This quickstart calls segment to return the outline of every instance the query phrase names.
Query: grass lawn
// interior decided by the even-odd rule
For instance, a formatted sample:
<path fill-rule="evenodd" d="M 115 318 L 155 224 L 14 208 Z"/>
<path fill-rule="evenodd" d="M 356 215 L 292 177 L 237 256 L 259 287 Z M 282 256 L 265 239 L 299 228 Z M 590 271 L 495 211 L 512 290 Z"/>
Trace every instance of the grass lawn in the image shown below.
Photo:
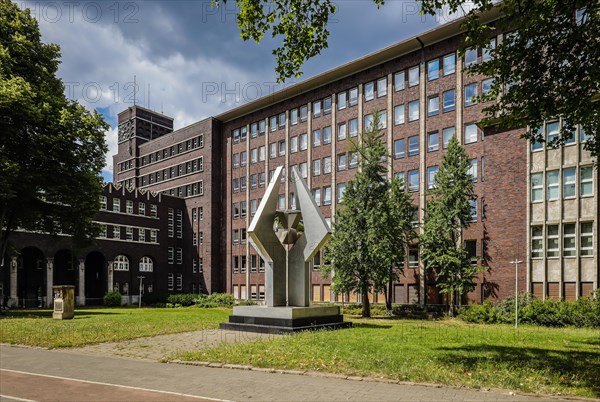
<path fill-rule="evenodd" d="M 112 341 L 118 341 L 162 334 L 167 334 L 197 330 L 217 328 L 219 322 L 227 321 L 231 310 L 226 308 L 203 309 L 199 308 L 160 309 L 150 308 L 120 308 L 86 309 L 77 308 L 75 312 L 75 317 L 71 320 L 52 320 L 52 310 L 37 310 L 33 311 L 19 310 L 0 313 L 0 343 L 6 343 L 46 347 L 50 348 L 63 347 L 73 347 Z"/>
<path fill-rule="evenodd" d="M 224 344 L 212 349 L 182 353 L 173 357 L 178 359 L 254 365 L 260 367 L 312 370 L 363 376 L 378 376 L 405 381 L 428 382 L 475 388 L 503 388 L 543 394 L 559 393 L 595 397 L 600 397 L 600 330 L 570 328 L 562 329 L 522 326 L 517 333 L 510 325 L 482 325 L 466 324 L 458 320 L 446 320 L 437 322 L 375 319 L 369 320 L 355 319 L 353 329 L 304 333 L 251 343 Z"/>

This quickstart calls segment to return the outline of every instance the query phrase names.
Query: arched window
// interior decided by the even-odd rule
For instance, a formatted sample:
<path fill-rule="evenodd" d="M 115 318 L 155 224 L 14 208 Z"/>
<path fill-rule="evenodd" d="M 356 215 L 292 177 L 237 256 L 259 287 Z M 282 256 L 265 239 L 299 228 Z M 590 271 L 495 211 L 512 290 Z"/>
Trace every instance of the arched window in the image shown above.
<path fill-rule="evenodd" d="M 145 256 L 140 259 L 139 266 L 139 271 L 142 272 L 152 272 L 153 270 L 153 261 L 150 257 L 146 256 Z"/>
<path fill-rule="evenodd" d="M 118 255 L 114 260 L 113 268 L 114 270 L 123 271 L 128 271 L 129 269 L 129 259 L 124 255 Z"/>

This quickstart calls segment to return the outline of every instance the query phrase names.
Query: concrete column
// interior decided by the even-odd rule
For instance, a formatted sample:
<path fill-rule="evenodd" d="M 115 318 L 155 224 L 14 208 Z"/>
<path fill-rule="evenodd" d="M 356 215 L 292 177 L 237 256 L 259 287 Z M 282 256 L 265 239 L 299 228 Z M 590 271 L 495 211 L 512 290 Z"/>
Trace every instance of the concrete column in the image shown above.
<path fill-rule="evenodd" d="M 85 260 L 80 258 L 79 263 L 79 282 L 78 305 L 81 306 L 85 306 L 86 302 L 85 289 Z"/>
<path fill-rule="evenodd" d="M 18 307 L 18 303 L 17 284 L 18 286 L 17 279 L 17 256 L 12 256 L 10 264 L 10 296 L 8 302 L 8 307 Z"/>
<path fill-rule="evenodd" d="M 107 285 L 107 291 L 109 292 L 113 291 L 113 286 L 114 282 L 113 277 L 113 262 L 111 261 L 112 262 L 108 262 L 108 273 L 107 278 L 108 276 Z"/>
<path fill-rule="evenodd" d="M 54 257 L 47 257 L 46 272 L 46 308 L 53 308 L 53 263 Z"/>

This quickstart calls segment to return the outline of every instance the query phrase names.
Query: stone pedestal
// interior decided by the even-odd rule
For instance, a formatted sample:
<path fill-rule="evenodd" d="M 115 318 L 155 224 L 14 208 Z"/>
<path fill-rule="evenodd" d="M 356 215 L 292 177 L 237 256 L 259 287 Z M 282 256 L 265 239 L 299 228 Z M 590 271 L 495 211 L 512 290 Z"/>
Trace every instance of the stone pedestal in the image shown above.
<path fill-rule="evenodd" d="M 53 319 L 59 320 L 68 319 L 72 319 L 74 316 L 74 291 L 75 287 L 70 285 L 65 285 L 61 286 L 53 286 L 54 296 L 54 302 Z"/>
<path fill-rule="evenodd" d="M 353 324 L 349 322 L 344 322 L 338 306 L 293 307 L 241 306 L 237 306 L 233 308 L 233 313 L 229 318 L 229 322 L 220 324 L 221 329 L 274 334 L 281 334 L 290 333 L 308 330 L 349 328 Z"/>

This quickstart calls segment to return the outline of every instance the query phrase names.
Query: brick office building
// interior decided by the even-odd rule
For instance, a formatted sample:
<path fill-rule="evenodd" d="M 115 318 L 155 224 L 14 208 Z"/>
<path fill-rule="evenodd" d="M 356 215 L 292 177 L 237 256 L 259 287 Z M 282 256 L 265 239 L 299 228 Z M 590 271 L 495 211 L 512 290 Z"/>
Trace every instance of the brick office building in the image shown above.
<path fill-rule="evenodd" d="M 560 149 L 547 149 L 540 144 L 532 145 L 520 137 L 524 130 L 501 131 L 494 127 L 480 128 L 483 105 L 472 98 L 490 89 L 490 78 L 470 75 L 462 69 L 489 57 L 487 49 L 468 49 L 463 59 L 456 50 L 464 44 L 459 21 L 455 21 L 301 82 L 289 88 L 173 132 L 172 119 L 136 105 L 119 114 L 119 152 L 114 158 L 114 181 L 127 187 L 162 192 L 185 200 L 186 239 L 182 251 L 192 259 L 189 276 L 183 276 L 183 284 L 198 284 L 196 291 L 227 291 L 242 299 L 264 297 L 264 264 L 247 241 L 246 231 L 275 168 L 297 166 L 311 188 L 324 216 L 330 221 L 341 206 L 344 184 L 353 177 L 357 163 L 348 146 L 349 140 L 370 124 L 373 114 L 379 111 L 387 148 L 392 156 L 387 176 L 401 175 L 420 210 L 417 225 L 423 221 L 424 207 L 446 144 L 453 135 L 465 146 L 471 159 L 477 202 L 473 204 L 473 224 L 462 234 L 467 247 L 488 268 L 479 277 L 476 290 L 466 298 L 477 302 L 489 297 L 505 297 L 514 293 L 516 278 L 520 290 L 528 290 L 540 297 L 576 298 L 598 288 L 598 173 L 583 146 L 586 136 L 579 128 L 570 142 Z M 394 303 L 441 303 L 433 278 L 424 268 L 416 245 L 408 250 L 404 277 L 394 286 Z M 313 301 L 343 300 L 331 293 L 329 278 L 322 279 L 319 270 L 323 255 L 317 255 L 313 261 L 312 292 Z M 294 201 L 287 182 L 281 187 L 280 208 L 289 207 Z M 548 140 L 555 136 L 562 121 L 558 118 L 541 127 Z M 523 260 L 515 279 L 514 259 Z M 503 33 L 495 32 L 494 43 L 502 42 Z M 344 295 L 346 301 L 359 300 L 357 295 Z M 374 301 L 381 301 L 381 295 L 372 295 Z"/>

